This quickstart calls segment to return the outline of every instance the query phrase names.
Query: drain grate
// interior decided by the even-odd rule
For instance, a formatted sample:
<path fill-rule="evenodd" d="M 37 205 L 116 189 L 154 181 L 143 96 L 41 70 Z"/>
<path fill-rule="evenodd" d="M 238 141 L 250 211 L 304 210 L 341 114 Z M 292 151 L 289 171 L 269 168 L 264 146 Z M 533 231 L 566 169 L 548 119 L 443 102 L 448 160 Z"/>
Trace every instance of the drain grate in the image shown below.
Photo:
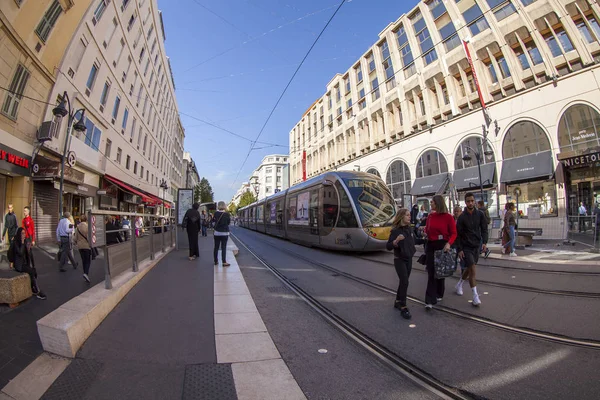
<path fill-rule="evenodd" d="M 183 394 L 182 400 L 237 400 L 237 396 L 231 368 L 231 364 L 198 364 L 194 365 L 186 365 L 185 372 Z"/>
<path fill-rule="evenodd" d="M 283 287 L 279 286 L 281 287 L 268 287 L 266 288 L 268 292 L 273 293 L 290 293 L 290 291 L 287 287 Z"/>
<path fill-rule="evenodd" d="M 81 359 L 74 359 L 59 377 L 42 396 L 42 400 L 79 400 L 84 398 L 85 394 L 95 380 L 97 375 L 102 368 L 103 364 L 93 360 Z"/>

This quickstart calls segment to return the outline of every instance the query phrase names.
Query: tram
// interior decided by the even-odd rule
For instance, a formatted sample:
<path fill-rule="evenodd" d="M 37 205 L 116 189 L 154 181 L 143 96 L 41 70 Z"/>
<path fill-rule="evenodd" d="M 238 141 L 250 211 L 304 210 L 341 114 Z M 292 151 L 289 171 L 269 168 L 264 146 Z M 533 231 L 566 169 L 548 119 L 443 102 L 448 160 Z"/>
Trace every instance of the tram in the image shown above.
<path fill-rule="evenodd" d="M 204 203 L 201 203 L 199 207 L 199 212 L 205 211 L 208 216 L 209 213 L 213 213 L 216 211 L 217 207 L 217 203 L 215 202 L 208 202 Z"/>
<path fill-rule="evenodd" d="M 391 224 L 396 212 L 394 199 L 385 183 L 377 176 L 363 172 L 347 171 L 334 171 L 325 173 L 242 208 L 238 210 L 240 225 L 245 228 L 286 239 L 304 245 L 336 250 L 355 251 L 375 251 L 384 250 L 391 231 Z"/>

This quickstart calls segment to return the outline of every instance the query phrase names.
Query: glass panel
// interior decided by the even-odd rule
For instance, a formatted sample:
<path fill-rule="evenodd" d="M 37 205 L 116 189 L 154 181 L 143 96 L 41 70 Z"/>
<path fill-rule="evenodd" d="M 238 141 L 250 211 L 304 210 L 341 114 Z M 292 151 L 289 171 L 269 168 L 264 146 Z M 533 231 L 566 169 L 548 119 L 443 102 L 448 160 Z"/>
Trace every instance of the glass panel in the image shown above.
<path fill-rule="evenodd" d="M 506 198 L 506 202 L 513 202 L 517 206 L 517 199 L 513 192 L 518 186 L 521 190 L 521 194 L 518 199 L 518 208 L 519 218 L 527 217 L 532 208 L 539 208 L 539 216 L 556 216 L 558 212 L 556 190 L 556 184 L 554 180 L 541 181 L 516 185 L 507 185 Z M 505 204 L 500 204 L 502 210 Z"/>
<path fill-rule="evenodd" d="M 363 227 L 381 226 L 391 222 L 391 218 L 395 215 L 395 203 L 387 187 L 379 181 L 363 179 L 345 179 L 344 181 L 357 208 Z"/>
<path fill-rule="evenodd" d="M 344 188 L 338 180 L 335 184 L 338 191 L 340 198 L 340 207 L 339 218 L 336 227 L 341 228 L 357 228 L 358 224 L 350 199 L 347 194 Z"/>
<path fill-rule="evenodd" d="M 558 136 L 560 151 L 581 150 L 585 150 L 591 147 L 599 146 L 600 142 L 600 138 L 598 134 L 598 130 L 600 126 L 600 114 L 594 109 L 586 105 L 580 104 L 569 107 L 561 117 L 558 129 Z"/>
<path fill-rule="evenodd" d="M 536 124 L 530 121 L 520 121 L 510 128 L 504 140 L 503 147 L 503 155 L 504 159 L 513 158 L 544 151 L 550 150 L 550 142 L 544 131 Z"/>

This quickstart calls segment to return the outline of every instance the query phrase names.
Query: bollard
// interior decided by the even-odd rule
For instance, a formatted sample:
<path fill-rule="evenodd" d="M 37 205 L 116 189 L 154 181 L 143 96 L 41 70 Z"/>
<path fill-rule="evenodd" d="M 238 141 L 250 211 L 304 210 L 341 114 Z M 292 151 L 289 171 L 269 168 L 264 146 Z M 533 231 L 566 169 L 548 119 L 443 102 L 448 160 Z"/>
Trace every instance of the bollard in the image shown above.
<path fill-rule="evenodd" d="M 161 244 L 162 248 L 161 249 L 162 253 L 165 253 L 165 237 L 164 224 L 164 220 L 162 217 L 160 221 L 161 240 Z"/>
<path fill-rule="evenodd" d="M 137 241 L 136 236 L 134 231 L 132 235 L 130 235 L 132 243 L 132 254 L 133 268 L 133 272 L 138 272 L 139 269 L 138 264 L 137 245 Z"/>
<path fill-rule="evenodd" d="M 153 260 L 155 259 L 155 255 L 154 242 L 153 238 L 154 234 L 153 229 L 154 231 L 153 222 L 151 218 L 150 223 L 150 246 L 151 252 L 150 259 Z"/>

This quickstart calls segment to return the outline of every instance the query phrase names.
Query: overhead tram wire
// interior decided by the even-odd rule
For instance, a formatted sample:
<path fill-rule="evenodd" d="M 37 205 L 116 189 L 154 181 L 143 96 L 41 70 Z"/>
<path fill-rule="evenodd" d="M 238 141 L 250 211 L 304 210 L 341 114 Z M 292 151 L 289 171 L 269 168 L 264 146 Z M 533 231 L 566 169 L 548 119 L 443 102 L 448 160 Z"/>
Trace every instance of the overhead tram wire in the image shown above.
<path fill-rule="evenodd" d="M 239 170 L 238 171 L 234 180 L 232 183 L 231 188 L 235 184 L 249 156 L 258 140 L 262 134 L 280 102 L 302 66 L 321 37 L 333 19 L 337 14 L 346 1 L 347 0 L 342 0 L 342 1 L 327 22 L 317 37 L 312 44 L 290 79 L 278 99 L 258 134 L 256 138 L 252 143 L 248 152 Z"/>

